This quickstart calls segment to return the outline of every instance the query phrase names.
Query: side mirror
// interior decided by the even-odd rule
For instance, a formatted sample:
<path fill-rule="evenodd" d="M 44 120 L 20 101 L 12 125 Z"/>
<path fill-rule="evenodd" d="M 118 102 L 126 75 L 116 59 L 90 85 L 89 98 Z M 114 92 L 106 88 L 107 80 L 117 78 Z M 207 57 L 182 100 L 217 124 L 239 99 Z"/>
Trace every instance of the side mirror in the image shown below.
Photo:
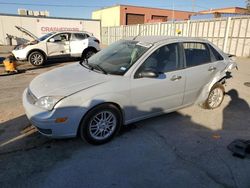
<path fill-rule="evenodd" d="M 159 77 L 159 74 L 153 70 L 145 70 L 139 73 L 139 77 L 141 78 L 145 77 L 146 78 L 155 78 Z"/>
<path fill-rule="evenodd" d="M 50 42 L 55 42 L 55 39 L 54 38 L 50 38 L 49 41 Z"/>

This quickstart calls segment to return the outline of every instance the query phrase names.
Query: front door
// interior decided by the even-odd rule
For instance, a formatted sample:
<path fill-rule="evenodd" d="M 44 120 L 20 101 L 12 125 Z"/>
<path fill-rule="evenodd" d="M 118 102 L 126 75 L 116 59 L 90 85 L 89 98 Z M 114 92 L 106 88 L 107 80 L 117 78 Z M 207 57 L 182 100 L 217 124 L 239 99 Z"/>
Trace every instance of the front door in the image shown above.
<path fill-rule="evenodd" d="M 130 114 L 132 120 L 140 119 L 144 117 L 151 116 L 155 115 L 164 111 L 170 111 L 181 106 L 183 102 L 184 91 L 185 83 L 185 77 L 184 70 L 180 68 L 182 65 L 183 59 L 180 53 L 180 45 L 177 43 L 173 43 L 161 47 L 152 53 L 137 71 L 134 78 L 131 82 L 131 89 L 132 105 Z M 138 76 L 142 71 L 152 70 L 158 73 L 160 75 L 156 78 L 147 78 Z"/>
<path fill-rule="evenodd" d="M 48 56 L 51 57 L 68 56 L 69 56 L 70 52 L 69 41 L 69 34 L 67 33 L 62 33 L 58 34 L 49 39 L 46 44 L 47 44 L 47 48 Z"/>

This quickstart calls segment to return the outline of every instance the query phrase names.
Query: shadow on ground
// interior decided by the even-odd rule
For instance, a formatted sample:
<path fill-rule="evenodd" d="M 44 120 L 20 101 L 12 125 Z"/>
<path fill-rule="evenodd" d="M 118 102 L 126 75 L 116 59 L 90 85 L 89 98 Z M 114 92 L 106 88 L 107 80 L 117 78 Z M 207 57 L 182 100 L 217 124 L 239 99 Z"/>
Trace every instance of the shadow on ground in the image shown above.
<path fill-rule="evenodd" d="M 60 59 L 55 59 L 47 60 L 44 65 L 40 66 L 34 66 L 30 64 L 31 63 L 24 61 L 26 62 L 19 62 L 19 64 L 17 68 L 18 69 L 18 73 L 14 73 L 17 74 L 21 74 L 26 72 L 27 71 L 31 71 L 36 70 L 56 67 L 62 65 L 60 66 L 67 64 L 79 61 L 79 58 L 58 58 Z M 14 74 L 12 74 L 8 74 L 4 71 L 4 67 L 3 64 L 0 64 L 0 69 L 1 67 L 0 73 L 0 77 L 5 76 L 10 76 Z"/>
<path fill-rule="evenodd" d="M 22 64 L 24 65 L 25 64 L 27 68 L 25 68 L 25 71 L 28 71 L 33 70 L 46 68 L 50 67 L 57 66 L 64 63 L 64 64 L 67 63 L 67 64 L 70 63 L 74 62 L 79 61 L 79 58 L 60 58 L 58 59 L 51 59 L 46 61 L 44 65 L 35 67 L 35 66 L 32 65 L 27 62 L 20 63 L 22 66 Z"/>

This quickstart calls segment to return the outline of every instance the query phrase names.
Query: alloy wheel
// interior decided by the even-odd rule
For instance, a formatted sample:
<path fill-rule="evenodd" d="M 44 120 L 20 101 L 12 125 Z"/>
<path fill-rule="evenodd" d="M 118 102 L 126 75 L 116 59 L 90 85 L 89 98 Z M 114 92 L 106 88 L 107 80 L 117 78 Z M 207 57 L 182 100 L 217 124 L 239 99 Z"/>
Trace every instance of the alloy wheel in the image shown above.
<path fill-rule="evenodd" d="M 219 106 L 221 103 L 222 102 L 224 93 L 223 92 L 220 88 L 214 88 L 216 89 L 212 90 L 210 94 L 208 99 L 208 103 L 211 108 L 215 108 Z"/>
<path fill-rule="evenodd" d="M 115 115 L 112 112 L 108 111 L 102 111 L 94 116 L 91 120 L 89 124 L 89 132 L 92 137 L 97 140 L 103 140 L 107 138 L 111 135 L 112 135 L 115 130 L 117 124 L 117 120 Z"/>
<path fill-rule="evenodd" d="M 40 54 L 36 53 L 34 54 L 30 57 L 31 64 L 32 63 L 34 65 L 41 65 L 43 62 L 43 56 Z"/>

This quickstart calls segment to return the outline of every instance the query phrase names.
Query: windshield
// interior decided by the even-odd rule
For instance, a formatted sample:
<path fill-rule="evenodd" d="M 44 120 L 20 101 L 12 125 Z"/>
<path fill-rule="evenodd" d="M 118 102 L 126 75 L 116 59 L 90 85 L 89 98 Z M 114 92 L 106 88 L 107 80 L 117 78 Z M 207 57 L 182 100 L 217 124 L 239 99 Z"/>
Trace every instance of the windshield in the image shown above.
<path fill-rule="evenodd" d="M 152 45 L 147 43 L 143 43 L 136 41 L 122 40 L 112 44 L 108 47 L 102 50 L 95 55 L 89 58 L 88 63 L 90 66 L 95 67 L 97 66 L 107 73 L 107 74 L 124 75 L 127 70 L 152 46 Z"/>
<path fill-rule="evenodd" d="M 54 32 L 48 33 L 37 39 L 40 41 L 42 41 L 46 39 L 55 33 Z"/>

